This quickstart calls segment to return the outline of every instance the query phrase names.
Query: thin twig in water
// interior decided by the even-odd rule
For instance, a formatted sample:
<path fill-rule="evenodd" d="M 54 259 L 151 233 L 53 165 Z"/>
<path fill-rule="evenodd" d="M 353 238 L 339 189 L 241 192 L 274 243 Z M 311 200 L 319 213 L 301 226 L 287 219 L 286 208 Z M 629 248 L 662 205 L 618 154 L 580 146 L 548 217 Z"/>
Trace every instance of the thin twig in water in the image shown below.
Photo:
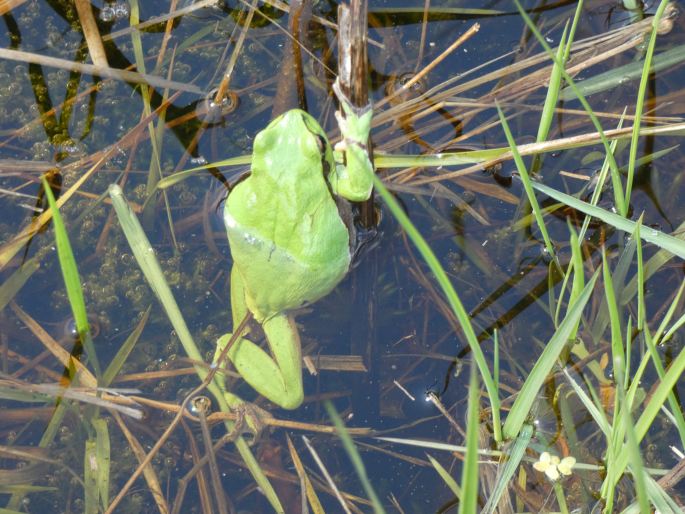
<path fill-rule="evenodd" d="M 431 71 L 451 53 L 462 44 L 476 33 L 480 28 L 479 24 L 475 23 L 449 47 L 418 73 L 391 94 L 387 96 L 382 100 L 376 104 L 376 107 L 380 107 L 395 97 L 410 90 L 412 86 L 422 79 L 427 74 Z"/>
<path fill-rule="evenodd" d="M 351 514 L 351 513 L 343 497 L 322 461 L 306 436 L 302 436 L 303 441 L 307 447 L 310 453 L 326 480 L 329 486 L 333 491 L 336 497 L 339 501 L 343 509 L 347 514 Z"/>

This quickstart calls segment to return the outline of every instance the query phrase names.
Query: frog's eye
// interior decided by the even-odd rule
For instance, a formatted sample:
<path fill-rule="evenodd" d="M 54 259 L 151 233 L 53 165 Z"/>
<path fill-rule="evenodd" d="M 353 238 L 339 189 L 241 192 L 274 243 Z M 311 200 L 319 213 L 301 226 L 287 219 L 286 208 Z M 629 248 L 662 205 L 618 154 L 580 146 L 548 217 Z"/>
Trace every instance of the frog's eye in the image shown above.
<path fill-rule="evenodd" d="M 324 178 L 328 178 L 330 172 L 331 172 L 329 160 L 326 158 L 326 154 L 322 152 L 321 157 L 321 165 Z"/>
<path fill-rule="evenodd" d="M 313 134 L 316 136 L 317 146 L 319 150 L 320 157 L 323 174 L 324 177 L 328 177 L 331 170 L 330 167 L 330 163 L 327 157 L 327 147 L 328 143 L 327 139 L 323 136 L 319 134 Z"/>
<path fill-rule="evenodd" d="M 325 154 L 327 142 L 325 138 L 325 137 L 320 134 L 314 134 L 316 137 L 317 145 L 319 150 L 321 154 Z"/>

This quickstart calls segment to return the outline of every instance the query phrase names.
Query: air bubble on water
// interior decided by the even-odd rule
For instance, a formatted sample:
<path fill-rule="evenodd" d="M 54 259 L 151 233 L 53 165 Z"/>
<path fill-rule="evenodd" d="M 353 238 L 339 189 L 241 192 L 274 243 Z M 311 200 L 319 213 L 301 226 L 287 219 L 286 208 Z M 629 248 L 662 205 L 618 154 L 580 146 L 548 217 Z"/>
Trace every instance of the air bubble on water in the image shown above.
<path fill-rule="evenodd" d="M 554 256 L 544 244 L 541 244 L 541 249 L 542 261 L 546 264 L 548 264 L 552 262 L 554 258 Z"/>
<path fill-rule="evenodd" d="M 100 10 L 99 17 L 100 20 L 106 23 L 111 22 L 115 19 L 115 11 L 113 7 L 109 5 L 106 5 Z"/>
<path fill-rule="evenodd" d="M 207 159 L 203 156 L 195 156 L 197 157 L 193 157 L 190 159 L 190 163 L 194 166 L 201 166 L 207 164 Z"/>
<path fill-rule="evenodd" d="M 66 323 L 64 329 L 65 335 L 74 338 L 78 336 L 78 329 L 74 318 L 70 318 Z"/>
<path fill-rule="evenodd" d="M 114 17 L 118 20 L 128 19 L 130 13 L 130 9 L 128 3 L 120 3 L 115 5 L 113 11 L 114 9 Z"/>

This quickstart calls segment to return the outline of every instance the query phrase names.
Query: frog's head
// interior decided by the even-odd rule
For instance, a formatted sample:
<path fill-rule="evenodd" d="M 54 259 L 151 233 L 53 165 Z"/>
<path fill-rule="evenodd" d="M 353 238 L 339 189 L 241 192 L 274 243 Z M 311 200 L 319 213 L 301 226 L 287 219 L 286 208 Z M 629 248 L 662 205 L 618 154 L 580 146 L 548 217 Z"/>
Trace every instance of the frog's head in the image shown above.
<path fill-rule="evenodd" d="M 334 165 L 333 156 L 333 151 L 324 131 L 316 120 L 306 112 L 298 109 L 292 109 L 275 118 L 255 139 L 253 153 L 253 170 L 266 169 L 274 170 L 273 163 L 288 163 L 287 168 L 291 171 L 305 172 L 310 173 L 315 170 L 327 177 Z"/>

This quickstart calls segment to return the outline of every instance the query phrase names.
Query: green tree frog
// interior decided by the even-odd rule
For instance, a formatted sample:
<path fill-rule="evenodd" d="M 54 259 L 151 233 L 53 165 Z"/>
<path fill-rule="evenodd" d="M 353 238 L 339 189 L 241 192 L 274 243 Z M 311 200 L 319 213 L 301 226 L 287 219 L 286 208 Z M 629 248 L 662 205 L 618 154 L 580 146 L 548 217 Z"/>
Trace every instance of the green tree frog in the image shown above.
<path fill-rule="evenodd" d="M 346 276 L 351 260 L 349 232 L 339 213 L 334 194 L 355 201 L 367 200 L 371 194 L 373 169 L 365 149 L 371 122 L 371 107 L 356 112 L 345 98 L 341 103 L 346 114 L 341 127 L 346 164 L 336 163 L 335 154 L 323 130 L 314 118 L 302 110 L 291 110 L 275 119 L 255 137 L 250 176 L 235 186 L 225 203 L 224 219 L 233 261 L 231 273 L 231 300 L 233 324 L 236 328 L 249 310 L 263 328 L 269 347 L 268 352 L 246 337 L 239 338 L 227 354 L 241 376 L 260 394 L 283 408 L 295 409 L 303 402 L 300 338 L 291 312 L 326 295 Z M 232 335 L 227 333 L 218 340 L 217 355 L 221 352 Z"/>

